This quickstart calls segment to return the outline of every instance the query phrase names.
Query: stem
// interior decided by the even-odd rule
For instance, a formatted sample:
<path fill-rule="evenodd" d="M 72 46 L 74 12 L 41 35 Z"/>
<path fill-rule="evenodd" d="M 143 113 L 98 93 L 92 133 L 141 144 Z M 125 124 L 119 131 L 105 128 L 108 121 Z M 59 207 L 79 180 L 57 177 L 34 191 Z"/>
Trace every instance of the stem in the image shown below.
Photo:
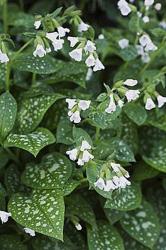
<path fill-rule="evenodd" d="M 35 86 L 36 80 L 36 73 L 33 73 L 32 76 L 32 86 Z"/>
<path fill-rule="evenodd" d="M 8 148 L 4 148 L 9 155 L 13 161 L 19 165 L 21 165 L 20 161 L 18 159 L 12 151 Z"/>
<path fill-rule="evenodd" d="M 8 20 L 7 22 L 8 17 L 7 2 L 7 0 L 5 0 L 3 6 L 3 23 L 4 33 L 7 33 L 8 31 Z"/>
<path fill-rule="evenodd" d="M 10 89 L 10 76 L 11 68 L 10 63 L 11 62 L 7 63 L 6 68 L 6 90 L 9 91 Z"/>
<path fill-rule="evenodd" d="M 95 141 L 98 142 L 100 135 L 100 129 L 101 128 L 97 127 L 96 128 Z"/>
<path fill-rule="evenodd" d="M 33 41 L 33 38 L 32 38 L 22 46 L 15 54 L 12 59 L 12 60 L 16 59 L 19 54 Z"/>

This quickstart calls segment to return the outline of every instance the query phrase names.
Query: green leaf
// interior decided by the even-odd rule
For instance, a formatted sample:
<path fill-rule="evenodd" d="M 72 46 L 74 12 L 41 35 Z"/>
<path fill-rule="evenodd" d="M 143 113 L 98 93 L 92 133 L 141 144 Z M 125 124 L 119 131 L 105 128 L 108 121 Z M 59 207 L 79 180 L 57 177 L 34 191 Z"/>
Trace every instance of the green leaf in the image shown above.
<path fill-rule="evenodd" d="M 115 210 L 114 209 L 112 210 L 108 208 L 104 208 L 104 212 L 108 220 L 111 224 L 112 225 L 118 221 L 123 217 L 124 213 L 123 211 Z"/>
<path fill-rule="evenodd" d="M 80 62 L 65 62 L 61 61 L 61 68 L 49 78 L 44 81 L 48 83 L 52 83 L 54 84 L 60 82 L 73 82 L 85 88 L 86 76 L 87 72 L 87 68 L 85 64 Z"/>
<path fill-rule="evenodd" d="M 35 156 L 36 157 L 40 150 L 46 146 L 55 142 L 55 139 L 52 133 L 48 130 L 44 128 L 38 128 L 37 130 L 29 134 L 9 134 L 4 144 L 5 147 L 15 147 L 23 149 L 29 152 Z"/>
<path fill-rule="evenodd" d="M 57 190 L 34 190 L 32 196 L 27 196 L 24 194 L 17 194 L 12 197 L 9 202 L 8 207 L 8 211 L 12 213 L 12 218 L 18 223 L 25 227 L 27 227 L 35 231 L 48 236 L 59 239 L 59 240 L 63 240 L 63 235 L 64 213 L 64 204 L 63 197 L 61 192 Z"/>
<path fill-rule="evenodd" d="M 73 130 L 73 137 L 74 141 L 78 147 L 79 146 L 81 145 L 83 140 L 85 140 L 92 146 L 93 144 L 91 138 L 88 133 L 84 130 L 80 128 L 76 128 L 74 125 Z"/>
<path fill-rule="evenodd" d="M 123 242 L 122 239 L 116 229 L 108 223 L 101 221 L 102 222 L 98 222 L 98 228 L 96 229 L 92 229 L 88 228 L 87 232 L 88 244 L 89 250 L 103 250 L 105 249 L 124 250 Z"/>
<path fill-rule="evenodd" d="M 63 96 L 59 94 L 55 94 L 51 93 L 53 94 L 46 94 L 30 97 L 27 98 L 25 95 L 25 97 L 21 99 L 18 110 L 17 121 L 17 126 L 20 133 L 28 133 L 34 131 L 38 125 L 39 125 L 43 118 L 47 110 L 58 100 L 63 98 Z"/>
<path fill-rule="evenodd" d="M 70 178 L 66 184 L 63 189 L 64 195 L 65 196 L 69 195 L 71 193 L 79 186 L 80 182 L 76 180 L 72 180 L 72 178 L 70 181 Z"/>
<path fill-rule="evenodd" d="M 156 110 L 156 109 L 148 113 L 148 118 L 147 123 L 150 124 L 150 125 L 160 129 L 166 131 L 166 118 L 165 109 L 160 109 Z"/>
<path fill-rule="evenodd" d="M 141 147 L 140 147 L 142 154 L 142 156 L 145 162 L 152 167 L 162 172 L 166 172 L 166 142 L 165 138 L 166 134 L 165 132 L 155 128 L 149 128 L 145 127 L 145 128 L 141 130 Z"/>
<path fill-rule="evenodd" d="M 27 250 L 27 246 L 22 242 L 20 237 L 18 235 L 10 234 L 2 234 L 0 235 L 1 249 L 4 250 Z"/>
<path fill-rule="evenodd" d="M 66 212 L 67 216 L 76 216 L 80 218 L 82 220 L 89 224 L 93 227 L 97 226 L 96 225 L 96 221 L 95 216 L 93 209 L 92 209 L 90 204 L 79 194 L 72 194 L 71 196 L 67 197 L 66 198 Z"/>
<path fill-rule="evenodd" d="M 132 237 L 144 245 L 148 247 L 152 248 L 156 242 L 159 236 L 160 229 L 159 225 L 159 221 L 157 216 L 153 208 L 147 201 L 143 200 L 143 201 L 140 207 L 132 211 L 128 212 L 125 213 L 123 218 L 121 220 L 121 224 L 124 230 Z"/>
<path fill-rule="evenodd" d="M 67 117 L 61 116 L 60 120 L 57 126 L 56 137 L 56 139 L 57 143 L 61 143 L 66 145 L 70 145 L 74 142 L 72 137 L 73 137 L 72 133 L 72 129 L 73 129 L 72 125 L 70 121 Z"/>
<path fill-rule="evenodd" d="M 12 129 L 14 125 L 16 117 L 17 109 L 17 104 L 14 98 L 9 92 L 4 92 L 0 97 L 0 137 L 2 141 L 9 133 Z"/>
<path fill-rule="evenodd" d="M 160 172 L 156 170 L 148 165 L 144 162 L 142 162 L 144 161 L 140 162 L 134 167 L 134 171 L 132 177 L 135 181 L 142 181 L 148 179 L 150 179 L 158 175 L 159 173 Z"/>
<path fill-rule="evenodd" d="M 121 230 L 120 232 L 122 237 L 124 241 L 125 250 L 126 249 L 141 250 L 149 250 L 149 247 L 146 247 L 137 241 L 132 238 L 125 232 Z"/>
<path fill-rule="evenodd" d="M 21 186 L 20 183 L 20 171 L 19 173 L 18 169 L 16 165 L 11 165 L 6 169 L 5 174 L 5 182 L 6 188 L 8 192 L 9 195 L 10 193 L 10 195 L 19 191 Z"/>
<path fill-rule="evenodd" d="M 131 103 L 127 103 L 129 104 L 125 105 L 124 110 L 127 116 L 134 122 L 139 126 L 143 124 L 146 120 L 147 118 L 147 114 L 145 108 L 140 105 L 141 104 Z"/>
<path fill-rule="evenodd" d="M 65 156 L 59 153 L 51 153 L 43 157 L 41 163 L 37 164 L 33 163 L 28 164 L 24 172 L 23 171 L 22 179 L 23 183 L 32 188 L 37 189 L 63 189 L 63 188 L 67 181 L 70 177 L 72 172 L 72 166 L 70 160 Z"/>
<path fill-rule="evenodd" d="M 118 51 L 117 55 L 119 55 L 124 61 L 128 62 L 135 59 L 138 55 L 137 50 L 134 46 L 130 45 L 126 48 L 122 49 Z"/>
<path fill-rule="evenodd" d="M 7 152 L 5 152 L 3 148 L 0 148 L 0 169 L 4 167 L 5 167 L 9 160 L 9 156 L 8 156 Z"/>
<path fill-rule="evenodd" d="M 15 59 L 12 65 L 14 68 L 20 71 L 25 71 L 34 73 L 39 74 L 50 74 L 58 71 L 61 67 L 61 61 L 55 59 L 48 55 L 44 56 L 43 58 L 35 57 L 34 58 L 33 54 L 23 54 L 21 55 Z"/>
<path fill-rule="evenodd" d="M 108 200 L 107 200 L 105 204 L 105 208 L 116 209 L 122 211 L 126 211 L 135 209 L 140 206 L 141 202 L 142 195 L 141 191 L 140 184 L 131 182 L 133 183 L 132 184 L 124 189 L 116 190 L 112 193 L 112 197 Z"/>

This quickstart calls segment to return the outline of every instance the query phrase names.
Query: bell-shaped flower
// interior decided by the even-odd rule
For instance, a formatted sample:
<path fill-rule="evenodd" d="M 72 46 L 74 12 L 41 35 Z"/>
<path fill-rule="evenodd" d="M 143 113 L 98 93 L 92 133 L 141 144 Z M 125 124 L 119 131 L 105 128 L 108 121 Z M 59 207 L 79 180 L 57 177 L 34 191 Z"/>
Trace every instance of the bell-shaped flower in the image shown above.
<path fill-rule="evenodd" d="M 132 86 L 130 87 L 137 85 L 138 81 L 133 79 L 127 79 L 126 82 L 125 80 L 123 84 L 126 86 Z"/>
<path fill-rule="evenodd" d="M 116 106 L 113 95 L 112 93 L 110 96 L 110 101 L 108 106 L 105 110 L 106 113 L 111 113 L 116 111 Z"/>
<path fill-rule="evenodd" d="M 70 29 L 66 28 L 64 28 L 60 26 L 60 27 L 57 28 L 60 39 L 61 37 L 65 37 L 66 33 L 69 33 L 70 31 Z"/>
<path fill-rule="evenodd" d="M 80 62 L 82 59 L 82 48 L 77 48 L 73 50 L 69 53 L 70 57 L 76 61 Z"/>
<path fill-rule="evenodd" d="M 159 95 L 157 96 L 158 106 L 159 108 L 163 106 L 166 102 L 166 97 Z"/>
<path fill-rule="evenodd" d="M 89 150 L 84 150 L 83 152 L 82 159 L 84 163 L 88 162 L 95 157 L 87 151 Z"/>
<path fill-rule="evenodd" d="M 123 49 L 127 48 L 129 45 L 129 40 L 124 38 L 124 39 L 119 40 L 118 43 L 120 48 Z"/>
<path fill-rule="evenodd" d="M 2 223 L 6 223 L 11 215 L 12 214 L 5 211 L 0 211 L 0 218 Z"/>
<path fill-rule="evenodd" d="M 82 230 L 82 227 L 80 223 L 76 223 L 78 224 L 75 224 L 75 226 L 78 231 Z"/>
<path fill-rule="evenodd" d="M 83 32 L 88 30 L 90 26 L 82 21 L 81 22 L 78 26 L 78 32 Z"/>
<path fill-rule="evenodd" d="M 75 161 L 77 158 L 78 153 L 78 149 L 76 148 L 73 149 L 66 152 L 66 153 L 72 161 Z"/>
<path fill-rule="evenodd" d="M 146 101 L 145 108 L 146 110 L 150 110 L 156 107 L 155 103 L 154 102 L 151 97 L 148 97 Z"/>
<path fill-rule="evenodd" d="M 0 61 L 1 63 L 5 63 L 9 62 L 9 58 L 7 54 L 2 52 L 0 49 Z"/>
<path fill-rule="evenodd" d="M 70 43 L 70 47 L 74 47 L 79 41 L 78 37 L 74 37 L 68 36 L 67 39 Z"/>
<path fill-rule="evenodd" d="M 73 112 L 69 113 L 68 113 L 70 117 L 70 121 L 76 123 L 80 123 L 81 121 L 80 113 L 78 110 L 76 111 L 72 113 Z M 71 114 L 71 115 L 70 116 L 70 114 Z"/>
<path fill-rule="evenodd" d="M 105 189 L 105 184 L 104 179 L 100 177 L 94 184 L 94 186 L 100 189 L 101 190 Z"/>
<path fill-rule="evenodd" d="M 39 28 L 41 25 L 41 20 L 36 20 L 34 23 L 34 25 L 35 29 L 39 29 Z"/>
<path fill-rule="evenodd" d="M 93 41 L 88 40 L 84 48 L 85 52 L 89 52 L 92 53 L 96 50 L 96 46 L 95 43 L 91 42 Z"/>
<path fill-rule="evenodd" d="M 105 183 L 104 191 L 108 192 L 112 190 L 115 190 L 117 187 L 113 182 L 112 180 L 106 180 L 106 185 Z"/>
<path fill-rule="evenodd" d="M 90 150 L 91 149 L 91 145 L 85 140 L 83 140 L 81 146 L 80 150 L 82 151 L 86 150 Z"/>
<path fill-rule="evenodd" d="M 125 94 L 126 97 L 128 102 L 130 102 L 137 99 L 138 98 L 139 98 L 140 91 L 138 90 L 127 90 Z"/>
<path fill-rule="evenodd" d="M 68 108 L 71 109 L 77 104 L 76 99 L 74 99 L 66 98 L 66 102 L 68 103 Z"/>
<path fill-rule="evenodd" d="M 102 63 L 99 59 L 98 57 L 95 62 L 95 67 L 94 65 L 93 70 L 94 72 L 99 71 L 105 69 L 104 65 Z"/>
<path fill-rule="evenodd" d="M 33 53 L 33 54 L 36 58 L 37 56 L 40 57 L 40 58 L 45 56 L 47 52 L 46 51 L 42 44 L 38 44 L 34 52 Z"/>
<path fill-rule="evenodd" d="M 145 0 L 144 3 L 145 6 L 149 7 L 153 5 L 154 4 L 154 0 Z"/>
<path fill-rule="evenodd" d="M 85 111 L 86 110 L 90 107 L 90 105 L 91 101 L 89 100 L 79 100 L 78 105 L 80 109 Z"/>
<path fill-rule="evenodd" d="M 127 1 L 125 0 L 119 0 L 118 3 L 118 8 L 119 8 L 122 15 L 125 16 L 126 16 L 132 11 Z"/>
<path fill-rule="evenodd" d="M 87 58 L 85 62 L 87 66 L 87 67 L 91 67 L 95 65 L 95 61 L 96 61 L 93 55 L 91 53 Z"/>
<path fill-rule="evenodd" d="M 24 228 L 24 231 L 28 234 L 33 237 L 35 236 L 35 231 L 29 228 Z"/>

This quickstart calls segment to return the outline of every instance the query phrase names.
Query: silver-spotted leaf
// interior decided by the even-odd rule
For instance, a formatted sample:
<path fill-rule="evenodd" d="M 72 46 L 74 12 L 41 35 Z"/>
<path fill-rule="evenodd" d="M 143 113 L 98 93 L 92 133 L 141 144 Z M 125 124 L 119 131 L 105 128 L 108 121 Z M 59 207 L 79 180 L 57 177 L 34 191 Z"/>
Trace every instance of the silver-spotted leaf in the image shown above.
<path fill-rule="evenodd" d="M 132 181 L 132 184 L 124 189 L 116 190 L 112 193 L 112 197 L 108 200 L 107 200 L 105 204 L 105 208 L 116 209 L 121 211 L 125 211 L 132 210 L 140 206 L 142 197 L 140 185 L 137 183 L 133 183 Z"/>
<path fill-rule="evenodd" d="M 124 250 L 124 247 L 122 239 L 116 229 L 108 223 L 102 221 L 97 223 L 97 227 L 96 229 L 92 229 L 88 228 L 87 232 L 88 244 L 89 250 Z"/>
<path fill-rule="evenodd" d="M 63 197 L 61 192 L 57 190 L 34 190 L 32 196 L 27 196 L 24 194 L 15 194 L 10 200 L 8 206 L 8 210 L 12 215 L 12 217 L 15 221 L 23 226 L 31 229 L 42 234 L 61 240 L 63 240 L 63 235 L 64 213 L 64 204 Z"/>
<path fill-rule="evenodd" d="M 72 133 L 72 129 L 73 129 L 72 125 L 69 119 L 68 118 L 68 117 L 61 116 L 60 120 L 57 127 L 56 135 L 56 139 L 57 143 L 62 143 L 66 145 L 70 145 L 74 142 L 72 137 L 73 137 Z"/>
<path fill-rule="evenodd" d="M 132 237 L 144 245 L 148 247 L 152 248 L 156 242 L 159 236 L 160 230 L 159 221 L 157 216 L 151 204 L 144 200 L 143 201 L 139 208 L 129 212 L 126 212 L 121 220 L 121 224 L 124 230 Z"/>
<path fill-rule="evenodd" d="M 16 101 L 12 95 L 8 92 L 4 92 L 0 97 L 0 137 L 2 141 L 9 133 L 12 129 L 14 125 L 16 117 L 17 109 L 17 105 Z"/>
<path fill-rule="evenodd" d="M 141 125 L 145 122 L 147 118 L 147 114 L 145 108 L 139 104 L 135 103 L 127 103 L 129 104 L 125 105 L 124 110 L 127 116 L 134 122 L 138 125 L 140 126 Z"/>
<path fill-rule="evenodd" d="M 34 131 L 36 128 L 40 123 L 44 116 L 44 115 L 49 108 L 50 108 L 52 104 L 63 97 L 61 94 L 42 94 L 44 95 L 40 95 L 27 98 L 27 97 L 22 98 L 19 105 L 17 117 L 17 126 L 20 133 L 28 133 Z"/>
<path fill-rule="evenodd" d="M 52 133 L 48 130 L 44 128 L 38 128 L 37 130 L 31 133 L 27 134 L 9 134 L 4 144 L 5 147 L 15 147 L 23 149 L 29 152 L 35 156 L 36 157 L 40 150 L 46 146 L 55 142 L 55 139 Z"/>
<path fill-rule="evenodd" d="M 34 163 L 28 164 L 22 176 L 22 179 L 23 183 L 32 188 L 37 189 L 63 189 L 63 188 L 67 181 L 70 177 L 72 172 L 72 166 L 70 160 L 65 156 L 59 153 L 51 153 L 45 156 L 44 156 L 41 162 L 42 163 L 36 164 Z"/>

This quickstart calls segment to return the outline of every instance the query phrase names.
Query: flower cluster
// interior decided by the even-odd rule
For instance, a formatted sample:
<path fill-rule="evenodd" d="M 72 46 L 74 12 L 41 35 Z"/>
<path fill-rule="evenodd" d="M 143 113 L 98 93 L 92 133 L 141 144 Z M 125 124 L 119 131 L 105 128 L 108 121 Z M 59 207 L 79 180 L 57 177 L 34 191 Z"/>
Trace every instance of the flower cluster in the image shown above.
<path fill-rule="evenodd" d="M 70 53 L 69 51 L 69 56 L 74 60 L 79 62 L 83 60 L 83 51 L 85 54 L 86 58 L 85 62 L 88 67 L 93 67 L 93 71 L 103 70 L 105 68 L 101 61 L 100 61 L 96 52 L 96 46 L 94 42 L 83 37 L 80 37 L 68 36 L 67 39 L 70 43 L 70 47 L 75 49 L 73 49 Z M 57 31 L 47 33 L 41 36 L 41 34 L 36 36 L 35 42 L 34 43 L 35 47 L 35 51 L 33 53 L 34 56 L 43 57 L 48 53 L 51 52 L 51 47 L 53 47 L 53 50 L 56 51 L 60 50 L 63 48 L 64 40 L 65 36 L 70 32 L 70 28 L 65 28 L 61 26 L 57 26 Z M 81 20 L 79 24 L 78 25 L 78 32 L 80 33 L 84 32 L 88 30 L 90 26 Z M 34 24 L 35 28 L 35 29 L 39 29 L 42 23 L 42 21 L 40 20 L 36 20 Z M 50 44 L 51 41 L 51 46 Z"/>
<path fill-rule="evenodd" d="M 139 43 L 140 44 L 136 45 L 137 52 L 139 56 L 140 55 L 142 60 L 144 63 L 148 63 L 150 60 L 149 52 L 151 52 L 157 50 L 157 46 L 154 44 L 149 36 L 150 35 L 144 34 L 139 38 Z"/>
<path fill-rule="evenodd" d="M 107 167 L 106 171 L 101 172 L 101 176 L 99 178 L 93 185 L 101 190 L 108 192 L 108 191 L 112 191 L 119 188 L 124 188 L 132 183 L 126 179 L 129 178 L 129 173 L 119 164 L 112 162 L 111 162 L 109 166 L 109 170 L 110 170 L 109 172 Z"/>
<path fill-rule="evenodd" d="M 92 148 L 90 144 L 85 140 L 83 140 L 81 146 L 75 148 L 66 152 L 67 155 L 69 156 L 70 160 L 75 161 L 77 160 L 77 164 L 80 166 L 82 166 L 86 163 L 90 161 L 90 160 L 94 158 L 94 156 L 88 151 L 91 151 L 91 147 Z"/>
<path fill-rule="evenodd" d="M 71 99 L 67 98 L 66 101 L 68 104 L 68 110 L 69 108 L 68 116 L 70 117 L 70 121 L 76 123 L 80 123 L 81 120 L 80 113 L 82 109 L 84 111 L 87 110 L 90 106 L 91 101 L 89 100 L 81 100 Z"/>
<path fill-rule="evenodd" d="M 132 87 L 138 84 L 137 80 L 131 79 L 127 79 L 127 80 L 123 82 L 117 83 L 118 84 L 117 88 L 115 83 L 115 88 L 113 88 L 111 93 L 109 95 L 110 100 L 109 103 L 108 107 L 105 110 L 105 112 L 110 113 L 115 112 L 118 106 L 121 108 L 124 104 L 124 100 L 123 102 L 124 97 L 126 98 L 128 102 L 130 102 L 136 100 L 139 96 L 141 91 L 137 90 L 128 89 L 128 87 Z"/>

